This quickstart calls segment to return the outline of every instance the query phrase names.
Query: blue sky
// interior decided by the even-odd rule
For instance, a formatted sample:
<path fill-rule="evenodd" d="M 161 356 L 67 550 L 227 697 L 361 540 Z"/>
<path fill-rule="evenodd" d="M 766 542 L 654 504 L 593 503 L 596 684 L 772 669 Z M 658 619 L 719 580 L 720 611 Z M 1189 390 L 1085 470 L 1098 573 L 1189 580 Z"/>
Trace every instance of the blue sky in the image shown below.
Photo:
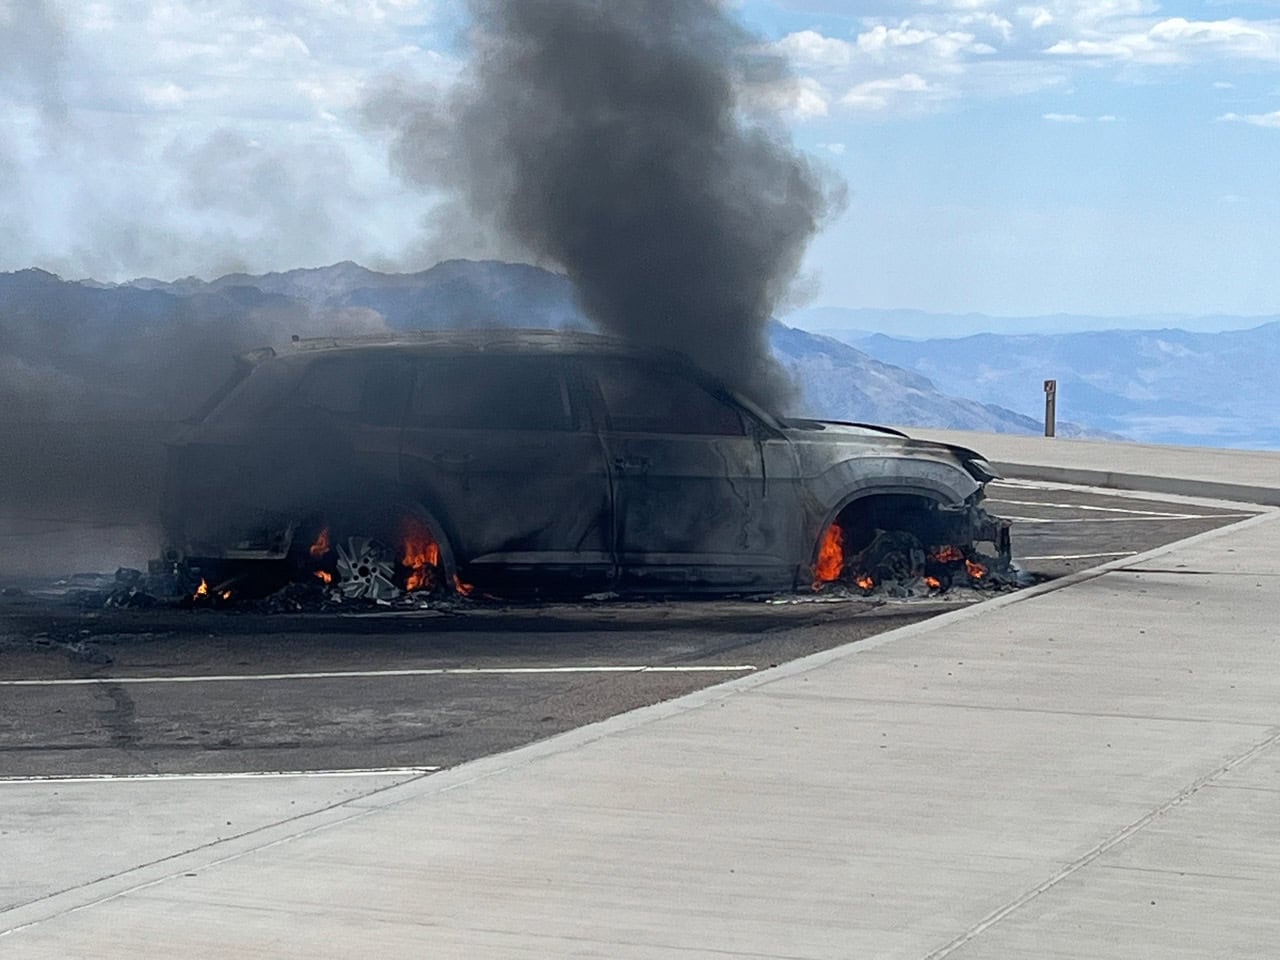
<path fill-rule="evenodd" d="M 730 9 L 793 63 L 793 82 L 770 94 L 797 143 L 845 178 L 849 205 L 813 244 L 797 291 L 815 304 L 1001 314 L 1280 313 L 1280 3 L 1160 3 L 1155 0 L 890 0 L 856 5 L 830 0 L 725 0 Z M 423 246 L 432 200 L 401 183 L 387 162 L 386 142 L 359 120 L 363 91 L 389 77 L 447 85 L 465 54 L 463 5 L 439 0 L 89 0 L 0 0 L 0 270 L 38 265 L 67 277 L 210 276 L 233 269 L 270 270 L 353 259 L 385 269 L 418 269 L 447 254 L 482 255 L 479 249 L 442 250 Z"/>

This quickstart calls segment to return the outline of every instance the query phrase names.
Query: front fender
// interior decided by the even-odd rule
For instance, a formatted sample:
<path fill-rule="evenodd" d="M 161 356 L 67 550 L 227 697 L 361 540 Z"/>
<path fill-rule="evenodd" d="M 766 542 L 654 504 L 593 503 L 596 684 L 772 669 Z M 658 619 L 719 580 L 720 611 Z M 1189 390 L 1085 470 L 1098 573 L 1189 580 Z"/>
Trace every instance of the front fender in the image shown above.
<path fill-rule="evenodd" d="M 814 501 L 816 520 L 829 523 L 849 502 L 873 494 L 902 494 L 924 496 L 946 506 L 962 505 L 982 489 L 982 485 L 959 466 L 928 458 L 873 457 L 849 459 L 836 463 L 814 478 L 808 486 Z"/>

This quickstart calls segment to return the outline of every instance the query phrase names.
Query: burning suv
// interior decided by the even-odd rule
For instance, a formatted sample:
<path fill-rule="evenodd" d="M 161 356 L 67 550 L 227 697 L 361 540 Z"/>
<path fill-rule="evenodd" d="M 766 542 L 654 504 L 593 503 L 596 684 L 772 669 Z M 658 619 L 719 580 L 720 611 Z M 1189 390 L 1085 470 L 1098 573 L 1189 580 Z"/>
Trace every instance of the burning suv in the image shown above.
<path fill-rule="evenodd" d="M 808 589 L 835 582 L 869 589 L 890 578 L 944 590 L 958 576 L 970 581 L 1009 564 L 1009 523 L 989 515 L 982 505 L 985 484 L 997 475 L 977 453 L 869 425 L 781 418 L 741 397 L 678 355 L 646 350 L 606 337 L 538 331 L 431 332 L 383 338 L 303 340 L 281 355 L 268 347 L 240 357 L 238 376 L 210 401 L 201 420 L 170 448 L 163 516 L 166 561 L 188 568 L 216 592 L 235 583 L 324 582 L 347 597 L 390 598 L 417 590 L 479 590 L 506 595 L 529 590 L 757 592 Z"/>

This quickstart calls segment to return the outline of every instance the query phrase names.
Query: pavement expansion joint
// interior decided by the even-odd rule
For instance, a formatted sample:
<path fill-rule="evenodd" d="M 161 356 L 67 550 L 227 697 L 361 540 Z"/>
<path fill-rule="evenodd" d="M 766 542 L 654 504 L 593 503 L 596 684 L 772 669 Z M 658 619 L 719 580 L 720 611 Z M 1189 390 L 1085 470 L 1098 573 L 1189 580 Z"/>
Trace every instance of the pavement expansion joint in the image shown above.
<path fill-rule="evenodd" d="M 963 947 L 997 924 L 1074 874 L 1096 862 L 1102 856 L 1139 833 L 1154 821 L 1192 797 L 1228 773 L 1248 763 L 1274 747 L 1280 740 L 1280 727 L 1272 727 L 1266 737 L 1205 775 L 1195 780 L 1177 793 L 1106 839 L 1041 883 L 991 913 L 967 930 L 938 949 L 926 955 L 922 960 L 941 960 Z"/>
<path fill-rule="evenodd" d="M 1278 577 L 1280 573 L 1268 571 L 1241 571 L 1209 570 L 1178 568 L 1141 567 L 1118 567 L 1111 572 L 1123 573 L 1204 576 L 1226 576 L 1234 578 L 1249 577 Z"/>
<path fill-rule="evenodd" d="M 0 939 L 60 917 L 80 912 L 163 883 L 188 873 L 193 869 L 207 870 L 338 825 L 367 817 L 381 808 L 360 806 L 360 802 L 437 774 L 426 771 L 392 783 L 376 786 L 358 795 L 275 820 L 236 834 L 221 837 L 139 864 L 0 909 Z M 209 860 L 206 855 L 221 850 L 226 852 Z M 11 926 L 4 926 L 7 917 L 16 918 Z M 30 911 L 48 911 L 31 917 Z"/>

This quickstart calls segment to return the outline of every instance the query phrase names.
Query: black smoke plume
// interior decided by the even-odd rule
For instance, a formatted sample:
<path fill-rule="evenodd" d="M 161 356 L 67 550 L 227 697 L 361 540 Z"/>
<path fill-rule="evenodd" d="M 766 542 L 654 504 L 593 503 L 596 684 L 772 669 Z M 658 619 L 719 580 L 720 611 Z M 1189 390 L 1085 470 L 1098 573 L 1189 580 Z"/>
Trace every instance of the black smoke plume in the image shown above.
<path fill-rule="evenodd" d="M 798 270 L 803 251 L 834 201 L 823 177 L 781 132 L 750 116 L 749 91 L 775 90 L 787 81 L 786 69 L 715 0 L 470 0 L 474 50 L 459 82 L 441 94 L 410 92 L 389 85 L 370 97 L 368 117 L 395 131 L 393 155 L 405 176 L 461 200 L 474 220 L 497 227 L 499 249 L 514 240 L 534 261 L 560 267 L 574 283 L 583 310 L 602 330 L 643 344 L 680 350 L 751 397 L 778 406 L 790 393 L 784 375 L 767 351 L 766 332 L 772 310 Z"/>

